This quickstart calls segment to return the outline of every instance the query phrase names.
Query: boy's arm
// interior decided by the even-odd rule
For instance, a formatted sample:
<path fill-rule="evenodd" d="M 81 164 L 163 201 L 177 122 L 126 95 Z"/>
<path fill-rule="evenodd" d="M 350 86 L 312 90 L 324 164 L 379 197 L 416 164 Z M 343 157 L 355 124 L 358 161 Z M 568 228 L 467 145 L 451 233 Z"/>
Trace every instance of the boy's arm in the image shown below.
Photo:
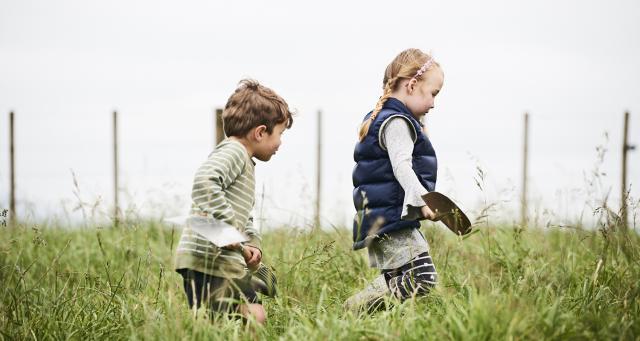
<path fill-rule="evenodd" d="M 231 148 L 224 148 L 213 152 L 206 162 L 198 169 L 195 176 L 192 193 L 192 198 L 194 209 L 198 209 L 199 213 L 219 220 L 233 226 L 234 211 L 225 197 L 224 189 L 228 187 L 241 173 L 246 161 L 242 151 Z"/>
<path fill-rule="evenodd" d="M 257 248 L 262 252 L 261 243 L 261 236 L 257 229 L 254 227 L 253 222 L 253 216 L 250 216 L 247 222 L 247 224 L 245 228 L 245 234 L 249 237 L 249 241 L 245 242 L 244 244 L 246 245 L 253 246 Z"/>

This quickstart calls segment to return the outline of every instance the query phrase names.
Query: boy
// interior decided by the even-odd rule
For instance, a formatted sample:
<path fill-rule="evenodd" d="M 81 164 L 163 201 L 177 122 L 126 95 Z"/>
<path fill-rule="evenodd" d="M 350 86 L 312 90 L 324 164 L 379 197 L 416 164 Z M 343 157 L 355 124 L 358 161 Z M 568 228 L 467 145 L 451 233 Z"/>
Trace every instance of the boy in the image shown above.
<path fill-rule="evenodd" d="M 220 143 L 196 172 L 192 193 L 191 215 L 208 217 L 235 227 L 249 237 L 249 241 L 219 248 L 188 227 L 184 228 L 176 253 L 176 269 L 183 277 L 184 288 L 191 308 L 199 308 L 203 301 L 213 311 L 234 312 L 239 313 L 245 318 L 254 318 L 259 324 L 265 324 L 266 314 L 251 283 L 251 272 L 258 270 L 262 256 L 260 243 L 261 238 L 254 226 L 251 214 L 255 201 L 254 166 L 253 157 L 266 162 L 276 153 L 281 143 L 282 132 L 292 126 L 292 115 L 286 102 L 272 90 L 252 80 L 242 80 L 238 87 L 228 100 L 222 115 L 224 131 L 227 138 Z"/>

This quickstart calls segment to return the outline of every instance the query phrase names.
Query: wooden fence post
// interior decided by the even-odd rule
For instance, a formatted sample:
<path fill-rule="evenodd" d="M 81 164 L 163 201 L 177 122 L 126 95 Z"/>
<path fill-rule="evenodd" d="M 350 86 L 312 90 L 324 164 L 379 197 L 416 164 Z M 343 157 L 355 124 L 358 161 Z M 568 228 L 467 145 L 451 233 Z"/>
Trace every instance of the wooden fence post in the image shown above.
<path fill-rule="evenodd" d="M 214 119 L 215 125 L 215 141 L 214 148 L 225 138 L 225 134 L 224 134 L 222 117 L 223 109 L 219 108 L 215 110 L 215 115 Z"/>
<path fill-rule="evenodd" d="M 528 222 L 527 213 L 528 209 L 527 200 L 527 189 L 528 167 L 528 145 L 529 123 L 529 114 L 525 112 L 524 117 L 524 128 L 523 151 L 523 162 L 522 185 L 521 212 L 521 223 L 522 227 L 526 227 Z"/>
<path fill-rule="evenodd" d="M 10 112 L 9 122 L 10 156 L 10 186 L 9 215 L 9 226 L 11 227 L 15 226 L 16 221 L 15 196 L 15 150 L 14 143 L 15 139 L 14 122 L 14 111 Z"/>
<path fill-rule="evenodd" d="M 114 226 L 118 228 L 119 222 L 119 177 L 118 153 L 118 137 L 117 132 L 118 128 L 117 111 L 113 111 L 113 143 L 114 181 Z"/>
<path fill-rule="evenodd" d="M 620 209 L 621 225 L 624 229 L 628 227 L 628 210 L 627 201 L 628 197 L 627 178 L 627 157 L 628 151 L 635 149 L 635 146 L 628 143 L 628 134 L 629 116 L 629 112 L 625 112 L 624 117 L 623 133 L 622 156 L 622 168 L 621 191 L 621 207 Z"/>
<path fill-rule="evenodd" d="M 322 112 L 319 110 L 317 113 L 317 142 L 316 175 L 316 191 L 315 214 L 315 218 L 314 220 L 316 229 L 320 227 L 321 205 L 321 197 L 322 175 Z"/>

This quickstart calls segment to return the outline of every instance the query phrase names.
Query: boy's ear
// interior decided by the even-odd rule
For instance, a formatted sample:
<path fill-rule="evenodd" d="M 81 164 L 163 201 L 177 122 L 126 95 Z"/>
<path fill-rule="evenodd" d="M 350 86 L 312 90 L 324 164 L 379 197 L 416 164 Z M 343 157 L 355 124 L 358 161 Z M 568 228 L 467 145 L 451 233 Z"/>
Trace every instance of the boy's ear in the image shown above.
<path fill-rule="evenodd" d="M 265 125 L 260 125 L 255 128 L 253 134 L 254 135 L 253 137 L 258 141 L 260 141 L 265 137 L 267 128 Z"/>

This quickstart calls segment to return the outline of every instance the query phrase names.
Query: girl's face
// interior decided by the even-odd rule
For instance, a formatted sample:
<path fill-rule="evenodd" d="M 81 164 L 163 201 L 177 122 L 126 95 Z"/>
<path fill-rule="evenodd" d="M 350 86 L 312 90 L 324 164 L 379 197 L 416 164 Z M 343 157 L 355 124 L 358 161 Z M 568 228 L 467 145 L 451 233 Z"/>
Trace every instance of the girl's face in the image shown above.
<path fill-rule="evenodd" d="M 430 109 L 434 108 L 434 103 L 436 95 L 439 93 L 443 85 L 444 75 L 440 68 L 435 68 L 428 71 L 423 75 L 425 77 L 420 81 L 412 80 L 406 83 L 407 90 L 405 100 L 404 99 L 405 104 L 417 119 L 421 119 Z"/>

